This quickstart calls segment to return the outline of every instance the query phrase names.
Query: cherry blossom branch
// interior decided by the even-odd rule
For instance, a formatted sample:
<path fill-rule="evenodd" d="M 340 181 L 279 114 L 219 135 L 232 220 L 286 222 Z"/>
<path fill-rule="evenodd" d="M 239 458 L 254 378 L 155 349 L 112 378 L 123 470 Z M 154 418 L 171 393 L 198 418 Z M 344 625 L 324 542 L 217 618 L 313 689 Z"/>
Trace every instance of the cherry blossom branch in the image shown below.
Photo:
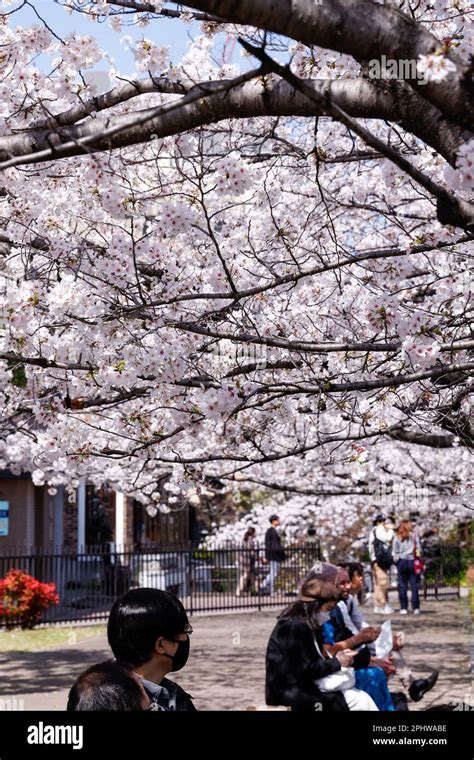
<path fill-rule="evenodd" d="M 154 125 L 156 120 L 193 103 L 200 101 L 217 93 L 222 94 L 252 79 L 259 74 L 259 70 L 252 70 L 231 80 L 220 83 L 215 87 L 208 87 L 205 82 L 197 85 L 179 101 L 154 108 L 146 109 L 138 114 L 128 114 L 116 117 L 114 126 L 107 128 L 96 119 L 86 125 L 89 129 L 79 126 L 75 128 L 78 134 L 73 131 L 65 134 L 72 138 L 65 142 L 57 142 L 63 134 L 58 130 L 52 132 L 48 130 L 40 136 L 37 132 L 15 138 L 28 154 L 23 154 L 0 163 L 0 170 L 23 164 L 35 163 L 63 157 L 67 157 L 97 150 L 108 150 L 112 148 L 111 138 L 121 134 L 117 147 L 143 142 L 143 135 L 133 142 L 123 141 L 123 134 L 143 126 L 148 123 L 149 137 L 154 133 Z M 4 138 L 0 138 L 0 157 L 3 151 L 11 154 L 11 148 Z M 41 141 L 51 147 L 41 150 L 34 150 Z M 56 144 L 51 146 L 52 138 L 56 138 Z"/>
<path fill-rule="evenodd" d="M 76 362 L 61 362 L 40 357 L 26 357 L 20 356 L 11 352 L 0 352 L 0 360 L 14 363 L 19 365 L 22 364 L 41 367 L 42 368 L 50 368 L 68 370 L 82 370 L 90 372 L 96 368 L 91 364 L 84 364 Z"/>
<path fill-rule="evenodd" d="M 463 235 L 453 242 L 440 241 L 434 244 L 420 244 L 412 246 L 409 250 L 398 248 L 375 250 L 364 252 L 355 252 L 350 257 L 330 263 L 274 278 L 265 284 L 241 290 L 235 296 L 232 292 L 218 293 L 213 292 L 191 293 L 185 294 L 168 299 L 155 299 L 144 305 L 116 309 L 106 320 L 137 313 L 150 308 L 191 300 L 228 300 L 236 302 L 249 297 L 260 294 L 287 284 L 292 285 L 305 278 L 326 272 L 335 271 L 349 265 L 361 263 L 370 260 L 385 259 L 409 256 L 443 249 L 470 241 L 471 237 L 467 235 Z"/>
<path fill-rule="evenodd" d="M 270 347 L 286 349 L 292 351 L 311 354 L 339 352 L 368 352 L 372 353 L 383 352 L 398 352 L 402 347 L 402 343 L 396 340 L 391 343 L 362 342 L 346 343 L 320 343 L 292 340 L 270 336 L 261 336 L 243 332 L 218 330 L 207 326 L 203 327 L 194 323 L 189 323 L 180 321 L 168 323 L 177 329 L 214 338 L 231 340 L 236 342 L 263 345 Z M 440 345 L 440 350 L 444 352 L 459 351 L 474 349 L 474 340 L 464 340 Z"/>
<path fill-rule="evenodd" d="M 362 391 L 375 390 L 383 388 L 395 388 L 403 385 L 430 379 L 442 378 L 457 373 L 463 373 L 464 379 L 474 375 L 474 362 L 461 363 L 437 366 L 427 370 L 406 374 L 400 374 L 389 377 L 372 380 L 357 381 L 345 383 L 337 383 L 330 381 L 323 381 L 317 385 L 301 383 L 294 384 L 289 381 L 283 386 L 276 384 L 267 386 L 264 390 L 257 388 L 252 394 L 261 394 L 271 388 L 282 396 L 286 395 L 330 393 L 339 393 L 351 391 Z"/>
<path fill-rule="evenodd" d="M 253 483 L 273 490 L 282 491 L 304 495 L 324 497 L 351 495 L 370 495 L 372 492 L 363 489 L 349 488 L 345 489 L 341 488 L 336 489 L 312 488 L 305 488 L 286 483 L 281 483 L 270 481 L 266 479 L 256 478 L 246 475 L 245 478 L 245 483 Z M 239 483 L 239 479 L 228 475 L 226 476 L 219 476 L 224 479 Z"/>
<path fill-rule="evenodd" d="M 398 430 L 390 433 L 390 437 L 396 440 L 419 445 L 435 448 L 452 448 L 456 436 L 452 435 L 435 434 L 433 433 L 429 434 L 414 430 L 408 430 L 401 428 Z"/>
<path fill-rule="evenodd" d="M 166 8 L 158 8 L 153 2 L 139 2 L 136 0 L 106 0 L 107 4 L 133 10 L 139 13 L 149 13 L 157 15 L 158 17 L 177 18 L 181 18 L 184 12 Z M 206 13 L 192 12 L 186 12 L 193 20 L 203 22 L 224 23 L 225 21 L 214 15 Z"/>
<path fill-rule="evenodd" d="M 282 66 L 265 53 L 263 49 L 250 45 L 244 38 L 239 38 L 240 44 L 266 66 L 283 78 L 297 90 L 303 93 L 311 100 L 322 103 L 326 101 L 326 110 L 336 119 L 361 138 L 371 147 L 385 156 L 430 193 L 436 197 L 438 202 L 438 218 L 441 223 L 456 226 L 474 234 L 474 205 L 456 196 L 434 181 L 418 169 L 396 150 L 377 137 L 364 127 L 336 104 L 331 101 L 331 97 L 329 91 L 323 95 L 317 93 L 290 70 L 288 66 Z"/>
<path fill-rule="evenodd" d="M 15 134 L 0 136 L 0 168 L 53 160 L 60 157 L 82 155 L 86 146 L 89 153 L 112 150 L 188 131 L 203 125 L 233 118 L 241 119 L 262 116 L 311 116 L 327 114 L 325 97 L 329 92 L 331 100 L 354 117 L 364 117 L 396 122 L 439 152 L 449 163 L 454 164 L 459 146 L 471 136 L 442 117 L 441 113 L 410 91 L 410 98 L 399 92 L 399 87 L 386 88 L 362 79 L 304 80 L 321 98 L 311 100 L 286 82 L 257 79 L 238 86 L 234 80 L 221 80 L 197 83 L 188 90 L 189 82 L 172 83 L 162 78 L 150 78 L 117 86 L 107 93 L 28 127 Z M 75 123 L 96 112 L 107 111 L 114 106 L 148 92 L 172 93 L 173 88 L 179 94 L 185 92 L 184 98 L 160 109 L 147 109 L 126 114 L 109 113 L 106 118 L 97 115 L 79 124 Z M 51 140 L 57 143 L 52 149 Z"/>
<path fill-rule="evenodd" d="M 349 55 L 361 63 L 381 57 L 382 53 L 389 59 L 418 61 L 420 55 L 428 55 L 443 50 L 443 43 L 421 25 L 396 8 L 366 0 L 332 0 L 320 3 L 307 0 L 253 0 L 191 0 L 183 4 L 195 9 L 215 14 L 234 23 L 248 25 L 289 37 L 309 45 L 315 45 Z M 448 119 L 473 132 L 474 128 L 474 107 L 472 69 L 450 52 L 446 55 L 457 67 L 441 82 L 431 82 L 421 85 L 415 80 L 409 80 L 410 87 L 416 88 L 423 98 L 437 107 Z"/>
<path fill-rule="evenodd" d="M 375 431 L 342 435 L 332 435 L 320 440 L 313 444 L 300 446 L 277 453 L 266 454 L 258 458 L 252 459 L 247 456 L 235 454 L 218 454 L 214 453 L 202 456 L 183 456 L 176 453 L 174 457 L 159 457 L 155 454 L 155 461 L 164 464 L 196 464 L 223 461 L 244 462 L 243 467 L 239 468 L 239 472 L 253 465 L 281 461 L 288 458 L 300 456 L 328 444 L 336 443 L 345 443 L 349 441 L 363 440 L 375 438 L 385 435 L 393 429 L 397 429 L 397 424 L 389 428 Z M 137 447 L 131 451 L 109 448 L 94 452 L 94 456 L 114 456 L 120 458 L 134 456 L 139 452 L 150 446 L 149 442 Z M 153 440 L 153 444 L 159 442 Z"/>
<path fill-rule="evenodd" d="M 71 125 L 95 113 L 110 109 L 120 104 L 145 94 L 155 93 L 184 95 L 190 92 L 194 86 L 199 87 L 194 82 L 174 81 L 164 77 L 157 77 L 149 76 L 148 78 L 128 81 L 113 88 L 108 92 L 80 102 L 68 110 L 34 122 L 28 126 L 27 131 L 34 130 L 48 130 Z"/>

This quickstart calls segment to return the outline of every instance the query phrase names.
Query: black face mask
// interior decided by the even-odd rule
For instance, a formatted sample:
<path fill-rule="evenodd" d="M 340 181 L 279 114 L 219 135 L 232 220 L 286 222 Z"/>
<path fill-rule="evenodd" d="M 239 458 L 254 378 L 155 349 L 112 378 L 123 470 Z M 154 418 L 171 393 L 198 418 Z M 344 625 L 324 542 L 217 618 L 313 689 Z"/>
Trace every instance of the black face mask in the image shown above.
<path fill-rule="evenodd" d="M 171 672 L 175 672 L 183 668 L 188 660 L 190 647 L 189 635 L 186 640 L 168 639 L 177 643 L 178 647 L 174 655 L 169 655 L 166 653 L 164 653 L 168 658 L 172 660 L 172 665 Z"/>

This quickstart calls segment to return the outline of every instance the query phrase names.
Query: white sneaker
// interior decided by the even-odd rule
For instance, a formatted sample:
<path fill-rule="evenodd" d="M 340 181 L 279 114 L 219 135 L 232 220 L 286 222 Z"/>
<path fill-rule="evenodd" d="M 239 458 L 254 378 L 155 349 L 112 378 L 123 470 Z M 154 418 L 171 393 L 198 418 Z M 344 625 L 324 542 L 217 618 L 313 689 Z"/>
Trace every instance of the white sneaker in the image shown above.
<path fill-rule="evenodd" d="M 394 609 L 389 605 L 387 605 L 383 608 L 382 609 L 382 613 L 385 614 L 390 614 L 394 613 Z"/>
<path fill-rule="evenodd" d="M 419 615 L 420 613 L 420 609 L 416 609 L 413 611 L 415 615 Z"/>
<path fill-rule="evenodd" d="M 374 613 L 379 614 L 384 614 L 384 609 L 386 608 L 378 607 L 374 607 Z"/>
<path fill-rule="evenodd" d="M 406 609 L 402 609 L 398 612 L 402 615 L 406 615 L 408 614 L 408 610 Z"/>

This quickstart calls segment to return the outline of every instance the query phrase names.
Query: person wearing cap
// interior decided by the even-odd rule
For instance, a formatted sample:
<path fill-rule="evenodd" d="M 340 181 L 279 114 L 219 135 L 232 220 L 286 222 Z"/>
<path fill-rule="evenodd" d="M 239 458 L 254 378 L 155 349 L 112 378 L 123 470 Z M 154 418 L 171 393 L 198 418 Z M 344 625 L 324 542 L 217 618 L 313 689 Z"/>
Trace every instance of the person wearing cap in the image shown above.
<path fill-rule="evenodd" d="M 274 706 L 290 706 L 292 710 L 306 712 L 325 711 L 378 710 L 367 693 L 354 688 L 353 661 L 357 654 L 346 647 L 333 656 L 325 649 L 322 628 L 340 598 L 340 593 L 334 584 L 319 580 L 310 580 L 303 583 L 297 599 L 280 614 L 268 642 L 266 657 L 266 704 Z"/>
<path fill-rule="evenodd" d="M 285 558 L 285 553 L 282 545 L 281 538 L 277 529 L 280 524 L 279 516 L 274 514 L 269 517 L 270 522 L 270 526 L 267 530 L 265 536 L 265 561 L 269 563 L 269 572 L 261 584 L 259 594 L 272 595 L 275 593 L 275 584 L 281 564 Z"/>
<path fill-rule="evenodd" d="M 386 517 L 382 515 L 377 515 L 374 521 L 373 527 L 369 535 L 369 553 L 372 566 L 374 585 L 374 612 L 378 614 L 390 614 L 395 611 L 389 604 L 388 598 L 389 580 L 389 571 L 392 561 L 391 548 L 394 536 L 394 531 Z"/>

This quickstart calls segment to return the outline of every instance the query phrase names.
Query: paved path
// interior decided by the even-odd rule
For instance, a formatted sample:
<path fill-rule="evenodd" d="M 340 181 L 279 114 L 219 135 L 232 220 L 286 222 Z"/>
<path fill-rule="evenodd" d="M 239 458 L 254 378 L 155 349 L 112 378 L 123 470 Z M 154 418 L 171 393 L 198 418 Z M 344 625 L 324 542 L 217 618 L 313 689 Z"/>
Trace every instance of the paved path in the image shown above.
<path fill-rule="evenodd" d="M 190 659 L 184 671 L 176 675 L 176 680 L 194 696 L 197 708 L 203 710 L 242 710 L 253 704 L 264 705 L 264 664 L 266 644 L 278 613 L 269 611 L 199 616 L 193 616 L 192 622 L 194 629 Z M 403 629 L 408 640 L 404 650 L 406 658 L 416 675 L 425 675 L 435 668 L 440 669 L 440 678 L 434 690 L 420 703 L 410 703 L 410 709 L 415 710 L 450 701 L 471 701 L 473 705 L 469 649 L 474 643 L 466 625 L 465 600 L 425 603 L 420 617 L 392 615 L 394 630 Z M 104 627 L 100 626 L 97 634 L 74 645 L 66 635 L 64 648 L 50 651 L 0 653 L 0 702 L 13 699 L 13 708 L 23 702 L 26 710 L 65 710 L 68 690 L 75 677 L 89 665 L 110 658 Z M 401 688 L 395 677 L 390 687 L 393 691 Z M 375 616 L 369 611 L 366 616 L 372 622 Z"/>

